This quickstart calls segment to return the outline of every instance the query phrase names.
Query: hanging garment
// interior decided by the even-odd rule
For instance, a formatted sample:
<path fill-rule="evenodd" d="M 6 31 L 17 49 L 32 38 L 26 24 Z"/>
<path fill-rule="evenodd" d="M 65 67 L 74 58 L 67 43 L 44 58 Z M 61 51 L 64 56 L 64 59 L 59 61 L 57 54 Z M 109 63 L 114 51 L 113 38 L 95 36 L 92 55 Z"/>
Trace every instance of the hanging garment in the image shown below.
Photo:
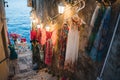
<path fill-rule="evenodd" d="M 55 31 L 52 31 L 52 36 L 51 37 L 53 46 L 57 45 L 56 44 L 57 38 L 57 30 L 53 30 Z"/>
<path fill-rule="evenodd" d="M 35 40 L 33 41 L 32 42 L 32 59 L 34 65 L 36 62 L 39 66 L 40 60 L 40 47 L 37 41 Z"/>
<path fill-rule="evenodd" d="M 8 47 L 10 50 L 10 60 L 14 60 L 18 58 L 18 54 L 16 53 L 15 48 L 13 45 L 9 45 Z"/>
<path fill-rule="evenodd" d="M 58 52 L 60 52 L 59 57 L 59 62 L 58 67 L 62 69 L 64 68 L 65 55 L 67 42 L 68 33 L 69 29 L 67 25 L 68 24 L 64 24 L 62 29 L 61 29 L 59 41 L 59 47 L 60 51 Z"/>
<path fill-rule="evenodd" d="M 42 29 L 38 28 L 37 33 L 37 39 L 39 43 L 40 45 L 41 43 L 41 30 Z"/>
<path fill-rule="evenodd" d="M 101 6 L 97 5 L 93 14 L 92 17 L 90 24 L 90 26 L 92 26 L 93 28 L 96 18 L 97 20 L 97 18 L 99 11 L 100 7 Z"/>
<path fill-rule="evenodd" d="M 79 34 L 78 27 L 76 26 L 72 26 L 70 30 L 69 29 L 68 38 L 66 51 L 65 62 L 64 68 L 70 70 L 70 71 L 74 71 L 75 69 L 76 64 L 78 57 L 79 43 Z"/>
<path fill-rule="evenodd" d="M 52 37 L 52 32 L 50 32 L 46 31 L 46 44 L 45 57 L 45 64 L 48 64 L 46 65 L 51 66 L 52 60 L 52 42 L 51 35 Z"/>
<path fill-rule="evenodd" d="M 105 41 L 104 41 L 105 39 L 102 39 L 102 35 L 103 35 L 102 31 L 105 29 L 107 34 L 107 28 L 109 27 L 110 16 L 111 16 L 111 7 L 109 6 L 109 7 L 107 7 L 106 11 L 98 32 L 96 36 L 96 38 L 94 42 L 94 46 L 92 48 L 90 53 L 91 58 L 95 61 L 97 60 L 97 56 L 99 56 L 99 61 L 100 61 L 100 57 L 102 59 L 102 55 L 105 52 L 103 50 L 105 48 L 105 45 L 106 44 Z M 104 45 L 104 47 L 101 47 L 101 45 Z M 106 36 L 103 37 L 106 38 Z M 103 42 L 105 43 L 103 44 Z M 98 53 L 100 53 L 98 54 Z M 101 42 L 102 41 L 102 42 Z M 102 43 L 102 44 L 101 43 Z M 101 51 L 102 50 L 102 51 Z"/>
<path fill-rule="evenodd" d="M 36 38 L 37 33 L 36 30 L 31 30 L 30 35 L 31 40 L 35 40 Z"/>
<path fill-rule="evenodd" d="M 45 29 L 41 29 L 41 45 L 44 45 L 46 42 L 46 30 Z"/>
<path fill-rule="evenodd" d="M 103 18 L 105 11 L 105 10 L 104 6 L 100 6 L 98 4 L 93 14 L 90 25 L 92 28 L 93 26 L 92 31 L 90 34 L 89 40 L 88 44 L 89 42 L 88 47 L 88 53 L 89 53 L 93 45 L 94 41 L 96 37 L 97 32 L 98 32 L 100 24 Z"/>
<path fill-rule="evenodd" d="M 26 42 L 26 38 L 21 38 L 21 42 Z"/>

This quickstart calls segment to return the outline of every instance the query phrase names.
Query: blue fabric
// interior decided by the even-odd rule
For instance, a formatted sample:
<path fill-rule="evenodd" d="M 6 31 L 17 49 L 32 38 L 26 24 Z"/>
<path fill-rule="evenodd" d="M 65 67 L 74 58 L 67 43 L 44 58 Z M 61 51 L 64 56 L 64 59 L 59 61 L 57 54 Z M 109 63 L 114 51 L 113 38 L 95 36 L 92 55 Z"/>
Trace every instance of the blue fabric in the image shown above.
<path fill-rule="evenodd" d="M 106 10 L 104 17 L 101 24 L 99 28 L 99 30 L 97 34 L 96 38 L 94 42 L 95 43 L 91 50 L 90 55 L 91 53 L 91 58 L 96 61 L 100 62 L 103 58 L 103 54 L 105 53 L 104 49 L 106 48 L 106 41 L 105 41 L 107 36 L 106 35 L 108 31 L 109 23 L 111 15 L 111 7 L 108 7 Z M 100 45 L 102 45 L 101 49 L 100 46 Z"/>

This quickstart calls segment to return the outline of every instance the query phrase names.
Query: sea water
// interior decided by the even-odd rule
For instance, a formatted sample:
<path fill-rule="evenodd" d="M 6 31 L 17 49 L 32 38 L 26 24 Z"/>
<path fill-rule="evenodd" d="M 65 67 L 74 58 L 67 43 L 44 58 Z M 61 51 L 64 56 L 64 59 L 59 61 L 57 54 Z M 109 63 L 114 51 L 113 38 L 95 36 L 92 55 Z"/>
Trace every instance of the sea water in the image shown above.
<path fill-rule="evenodd" d="M 30 43 L 30 17 L 29 19 L 31 8 L 29 7 L 27 7 L 27 0 L 6 0 L 8 3 L 8 7 L 5 7 L 6 12 L 7 24 L 8 28 L 8 32 L 9 34 L 12 33 L 16 33 L 21 35 L 21 37 L 23 37 L 27 39 L 27 43 Z"/>

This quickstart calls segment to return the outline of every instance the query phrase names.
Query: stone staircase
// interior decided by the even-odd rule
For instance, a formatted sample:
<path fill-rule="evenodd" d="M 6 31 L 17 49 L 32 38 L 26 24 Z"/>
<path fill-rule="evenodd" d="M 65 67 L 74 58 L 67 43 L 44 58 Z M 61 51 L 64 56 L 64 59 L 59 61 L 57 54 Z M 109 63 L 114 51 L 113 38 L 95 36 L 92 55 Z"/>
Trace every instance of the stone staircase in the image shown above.
<path fill-rule="evenodd" d="M 39 72 L 34 71 L 24 72 L 25 73 L 15 75 L 12 79 L 13 80 L 57 80 L 57 77 L 52 75 L 47 72 L 46 73 L 47 68 L 45 68 L 38 71 Z"/>
<path fill-rule="evenodd" d="M 18 57 L 17 61 L 16 59 L 17 63 L 15 66 L 15 75 L 14 72 L 13 68 L 12 70 L 13 65 L 11 63 L 10 66 L 11 66 L 10 69 L 10 76 L 12 74 L 13 75 L 14 74 L 14 76 L 13 77 L 8 79 L 9 80 L 57 80 L 57 77 L 53 76 L 50 74 L 48 74 L 48 69 L 46 68 L 44 68 L 40 70 L 35 71 L 31 69 L 33 68 L 32 61 L 32 52 L 30 49 L 29 50 L 27 45 L 23 43 L 24 44 L 19 43 L 21 44 L 17 44 L 15 45 L 16 51 L 18 53 Z"/>

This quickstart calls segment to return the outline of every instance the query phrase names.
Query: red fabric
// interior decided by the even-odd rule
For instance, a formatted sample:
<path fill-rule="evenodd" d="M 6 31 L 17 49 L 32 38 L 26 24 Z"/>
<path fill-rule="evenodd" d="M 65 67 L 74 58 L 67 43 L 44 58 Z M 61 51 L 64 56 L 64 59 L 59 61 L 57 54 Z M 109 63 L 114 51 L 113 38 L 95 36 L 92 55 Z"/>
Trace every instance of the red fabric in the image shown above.
<path fill-rule="evenodd" d="M 41 45 L 44 45 L 46 42 L 46 33 L 45 29 L 41 29 Z"/>
<path fill-rule="evenodd" d="M 31 40 L 35 40 L 36 38 L 36 34 L 37 34 L 36 30 L 31 30 L 30 35 Z"/>
<path fill-rule="evenodd" d="M 39 43 L 40 45 L 41 43 L 41 30 L 42 29 L 38 28 L 37 33 L 37 39 Z"/>
<path fill-rule="evenodd" d="M 61 80 L 68 80 L 64 77 L 62 77 Z"/>
<path fill-rule="evenodd" d="M 46 31 L 46 40 L 51 39 L 52 36 L 52 32 L 50 32 Z"/>
<path fill-rule="evenodd" d="M 26 38 L 21 38 L 21 42 L 26 42 Z"/>
<path fill-rule="evenodd" d="M 46 30 L 46 44 L 45 57 L 45 64 L 48 64 L 46 65 L 51 66 L 52 58 L 52 41 L 51 40 L 52 32 L 47 32 Z"/>
<path fill-rule="evenodd" d="M 57 30 L 54 30 L 52 34 L 52 38 L 51 36 L 53 47 L 56 43 L 57 37 Z"/>
<path fill-rule="evenodd" d="M 16 38 L 16 39 L 20 37 L 20 35 L 15 33 L 11 33 L 10 36 L 10 37 L 15 38 Z"/>

